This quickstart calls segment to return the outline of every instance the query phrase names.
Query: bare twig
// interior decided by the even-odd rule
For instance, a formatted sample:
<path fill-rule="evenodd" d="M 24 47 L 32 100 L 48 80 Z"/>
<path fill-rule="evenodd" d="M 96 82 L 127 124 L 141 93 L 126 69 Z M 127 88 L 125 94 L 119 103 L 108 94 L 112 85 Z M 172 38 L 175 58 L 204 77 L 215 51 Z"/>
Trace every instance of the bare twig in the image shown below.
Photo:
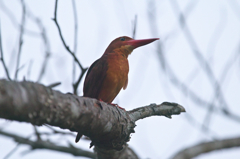
<path fill-rule="evenodd" d="M 191 99 L 192 101 L 196 103 L 196 107 L 197 106 L 208 108 L 213 104 L 213 107 L 217 107 L 216 105 L 205 100 L 200 97 L 193 91 L 188 87 L 188 85 L 179 80 L 175 74 L 171 67 L 167 62 L 167 60 L 165 60 L 164 51 L 164 46 L 160 40 L 157 44 L 157 51 L 159 58 L 159 62 L 160 60 L 161 67 L 164 72 L 168 77 L 169 78 L 171 83 L 178 89 L 187 97 Z M 149 3 L 149 15 L 150 25 L 152 33 L 154 36 L 158 36 L 158 28 L 156 22 L 155 4 L 154 5 L 152 0 L 151 2 L 153 3 Z M 222 114 L 227 117 L 234 120 L 235 121 L 239 121 L 240 123 L 240 118 L 236 115 L 229 111 L 224 110 L 223 108 L 219 108 Z M 213 137 L 212 133 L 209 128 L 205 125 L 203 125 L 201 130 L 208 133 L 211 137 Z M 190 15 L 189 14 L 192 9 L 188 7 L 188 11 L 185 11 L 184 13 L 186 12 L 186 15 Z M 190 6 L 194 6 L 192 5 L 197 3 L 195 3 L 188 5 Z M 191 119 L 191 124 L 194 124 Z"/>
<path fill-rule="evenodd" d="M 32 150 L 37 149 L 45 149 L 52 150 L 69 153 L 75 156 L 82 156 L 91 158 L 95 158 L 96 155 L 92 152 L 83 150 L 79 148 L 74 147 L 73 145 L 69 145 L 69 147 L 59 146 L 49 141 L 38 140 L 36 141 L 31 141 L 30 139 L 19 136 L 8 132 L 2 131 L 0 131 L 0 134 L 5 136 L 13 138 L 14 140 L 20 144 L 30 145 Z"/>
<path fill-rule="evenodd" d="M 51 84 L 47 87 L 51 88 L 55 87 L 61 84 L 61 82 L 57 82 L 52 84 Z"/>
<path fill-rule="evenodd" d="M 57 134 L 68 135 L 75 137 L 77 136 L 71 132 L 69 132 L 59 131 L 55 129 L 49 125 L 45 124 L 46 127 L 53 131 L 52 135 L 53 134 Z M 45 134 L 43 133 L 42 133 L 40 134 Z"/>
<path fill-rule="evenodd" d="M 20 71 L 25 67 L 26 63 L 22 65 L 16 70 L 17 75 L 19 71 Z"/>
<path fill-rule="evenodd" d="M 154 104 L 148 105 L 150 106 L 140 107 L 139 108 L 129 111 L 128 110 L 131 119 L 134 121 L 136 121 L 140 119 L 144 119 L 144 118 L 156 115 L 158 116 L 160 115 L 165 116 L 169 118 L 171 118 L 171 116 L 172 115 L 176 114 L 180 114 L 182 112 L 186 112 L 183 106 L 180 105 L 176 103 L 163 102 L 163 103 L 159 105 Z M 170 111 L 171 113 L 171 115 L 170 116 L 169 113 Z"/>
<path fill-rule="evenodd" d="M 15 80 L 17 80 L 18 74 L 18 70 L 20 62 L 21 53 L 23 41 L 24 29 L 25 24 L 25 20 L 26 10 L 24 0 L 21 0 L 22 8 L 22 18 L 21 23 L 20 34 L 19 39 L 18 50 L 17 61 L 15 75 Z"/>
<path fill-rule="evenodd" d="M 226 26 L 227 22 L 227 14 L 223 11 L 225 10 L 221 10 L 219 17 L 221 17 L 218 24 L 217 23 L 216 28 L 211 37 L 208 44 L 208 62 L 210 63 L 212 61 L 213 55 L 214 54 L 216 45 Z M 211 117 L 215 109 L 217 109 L 218 108 L 214 107 L 215 105 L 215 101 L 217 101 L 218 97 L 216 93 L 215 94 L 211 101 L 209 107 L 208 105 L 207 111 L 208 111 L 204 118 L 202 125 L 202 129 L 204 130 L 208 130 L 205 128 L 210 126 L 211 118 Z M 196 78 L 196 75 L 200 72 L 200 68 L 199 67 L 193 70 Z M 220 78 L 219 83 L 219 85 L 223 85 L 221 84 L 223 83 L 225 78 Z M 191 78 L 192 81 L 195 78 Z M 186 82 L 189 83 L 189 81 Z"/>
<path fill-rule="evenodd" d="M 5 157 L 2 159 L 8 159 L 13 153 L 17 151 L 17 150 L 20 146 L 19 142 Z"/>
<path fill-rule="evenodd" d="M 210 128 L 204 124 L 198 122 L 194 117 L 189 114 L 191 113 L 186 113 L 185 116 L 188 121 L 192 126 L 201 130 L 204 134 L 208 135 L 211 139 L 216 140 L 218 139 L 218 136 L 216 132 L 215 132 Z"/>
<path fill-rule="evenodd" d="M 79 66 L 81 69 L 81 70 L 85 69 L 83 67 L 75 55 L 70 49 L 68 45 L 66 43 L 64 39 L 59 25 L 57 19 L 57 8 L 58 0 L 56 0 L 55 4 L 55 8 L 53 21 L 54 21 L 58 29 L 60 37 L 66 49 L 73 57 L 75 61 Z"/>
<path fill-rule="evenodd" d="M 222 108 L 227 110 L 228 106 L 224 98 L 224 96 L 221 90 L 221 88 L 216 78 L 215 77 L 209 64 L 205 59 L 199 49 L 192 34 L 189 29 L 184 16 L 182 12 L 180 10 L 177 1 L 173 0 L 169 1 L 171 2 L 173 9 L 176 14 L 176 16 L 179 16 L 178 21 L 179 19 L 179 23 L 188 42 L 195 56 L 199 63 L 199 67 L 200 65 L 205 71 L 209 80 L 212 84 L 214 88 L 215 92 L 215 95 L 219 100 L 220 105 Z"/>
<path fill-rule="evenodd" d="M 136 14 L 134 20 L 132 24 L 133 28 L 133 33 L 132 37 L 134 40 L 136 36 L 137 22 L 137 16 Z"/>
<path fill-rule="evenodd" d="M 20 25 L 22 24 L 19 24 L 14 15 L 4 3 L 4 1 L 0 1 L 0 8 L 2 9 L 3 13 L 5 13 L 12 23 L 15 28 L 20 31 L 22 26 Z M 24 34 L 29 35 L 36 37 L 37 37 L 41 35 L 37 32 L 30 30 L 26 28 L 24 28 Z"/>
<path fill-rule="evenodd" d="M 40 31 L 41 31 L 41 37 L 44 44 L 45 51 L 45 55 L 41 68 L 41 70 L 38 77 L 37 82 L 40 82 L 43 77 L 45 73 L 45 69 L 46 70 L 49 59 L 49 58 L 51 55 L 50 43 L 46 32 L 46 29 L 41 20 L 33 14 L 29 7 L 26 6 L 26 13 L 27 17 L 34 21 L 37 25 L 38 26 Z"/>
<path fill-rule="evenodd" d="M 36 137 L 37 135 L 37 140 L 41 140 L 41 135 L 38 131 L 35 125 L 33 125 L 34 130 Z"/>
<path fill-rule="evenodd" d="M 28 67 L 27 74 L 27 79 L 29 79 L 30 78 L 31 70 L 33 62 L 33 60 L 30 60 Z"/>
<path fill-rule="evenodd" d="M 47 36 L 45 29 L 45 28 L 42 23 L 40 19 L 36 18 L 35 20 L 39 27 L 40 27 L 41 31 L 42 40 L 43 40 L 45 47 L 45 54 L 44 61 L 43 61 L 41 70 L 38 78 L 37 81 L 40 82 L 45 73 L 46 68 L 49 60 L 51 50 L 50 49 L 50 44 L 48 39 Z"/>
<path fill-rule="evenodd" d="M 10 75 L 9 74 L 8 69 L 5 63 L 3 49 L 2 43 L 2 39 L 1 36 L 2 38 L 1 27 L 1 22 L 0 24 L 0 49 L 1 55 L 0 60 L 1 60 L 6 74 L 9 81 L 10 80 L 11 81 Z"/>
<path fill-rule="evenodd" d="M 178 4 L 175 0 L 171 0 L 173 9 L 176 13 L 176 15 L 180 14 L 179 18 L 179 22 L 186 38 L 187 39 L 190 46 L 193 51 L 194 54 L 199 62 L 199 66 L 201 66 L 205 71 L 209 80 L 212 84 L 214 88 L 215 93 L 214 95 L 219 101 L 219 105 L 221 106 L 219 109 L 224 115 L 235 121 L 240 122 L 240 116 L 234 114 L 228 110 L 228 106 L 227 102 L 226 102 L 219 83 L 215 77 L 209 64 L 205 59 L 200 51 L 189 29 L 184 16 L 180 11 Z M 210 105 L 209 105 L 208 107 L 214 107 Z"/>
<path fill-rule="evenodd" d="M 77 63 L 81 70 L 81 73 L 76 83 L 73 84 L 74 92 L 74 94 L 77 94 L 77 89 L 82 78 L 84 74 L 87 70 L 89 68 L 83 68 L 83 67 L 77 58 L 74 52 L 71 51 L 69 47 L 66 43 L 64 39 L 59 25 L 57 19 L 57 8 L 58 0 L 56 0 L 55 3 L 55 8 L 53 21 L 54 21 L 58 29 L 61 40 L 63 43 L 63 44 L 68 52 L 71 54 L 75 61 Z"/>
<path fill-rule="evenodd" d="M 210 152 L 212 151 L 224 149 L 236 147 L 240 147 L 240 137 L 235 137 L 233 138 L 232 138 L 221 140 L 214 141 L 202 143 L 198 144 L 194 146 L 192 146 L 183 150 L 182 150 L 172 157 L 172 159 L 190 159 L 195 157 L 201 154 Z"/>
<path fill-rule="evenodd" d="M 77 51 L 77 47 L 78 33 L 78 20 L 77 13 L 76 4 L 75 0 L 72 0 L 73 11 L 74 19 L 74 45 L 73 52 L 75 55 Z M 75 60 L 73 60 L 73 70 L 72 75 L 73 73 L 72 77 L 72 81 L 74 84 L 76 72 L 76 67 Z"/>

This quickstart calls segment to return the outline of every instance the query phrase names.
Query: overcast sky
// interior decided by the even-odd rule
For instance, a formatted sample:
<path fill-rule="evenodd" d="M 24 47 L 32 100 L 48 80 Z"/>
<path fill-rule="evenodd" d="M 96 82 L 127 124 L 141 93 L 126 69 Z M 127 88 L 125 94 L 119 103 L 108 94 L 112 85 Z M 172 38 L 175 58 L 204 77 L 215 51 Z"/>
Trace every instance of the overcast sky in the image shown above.
<path fill-rule="evenodd" d="M 155 42 L 137 49 L 129 56 L 129 64 L 130 68 L 128 88 L 121 91 L 114 101 L 127 110 L 155 103 L 161 103 L 165 101 L 176 102 L 183 105 L 188 113 L 174 116 L 170 119 L 163 117 L 152 117 L 137 122 L 136 133 L 132 134 L 129 144 L 141 158 L 165 159 L 182 149 L 204 141 L 239 136 L 240 132 L 240 123 L 222 114 L 218 108 L 225 107 L 236 114 L 240 114 L 240 97 L 240 65 L 239 61 L 240 45 L 240 1 L 214 0 L 203 0 L 199 1 L 183 0 L 174 1 L 166 0 L 152 1 L 126 0 L 118 1 L 109 0 L 89 1 L 77 0 L 76 3 L 78 23 L 77 56 L 84 67 L 88 67 L 101 56 L 110 42 L 121 35 L 132 36 L 134 19 L 137 14 L 136 39 L 153 38 L 160 38 L 160 42 Z M 47 85 L 57 82 L 63 83 L 55 89 L 65 93 L 72 92 L 73 70 L 73 59 L 64 47 L 58 33 L 56 26 L 53 21 L 55 0 L 25 0 L 27 10 L 40 19 L 45 27 L 50 46 L 49 50 L 51 54 L 47 65 L 46 72 L 40 83 Z M 12 79 L 15 73 L 19 39 L 19 26 L 22 14 L 21 4 L 19 0 L 0 0 L 0 17 L 4 57 Z M 26 80 L 37 81 L 45 55 L 45 46 L 39 34 L 41 30 L 30 17 L 26 17 L 25 33 L 23 37 L 22 53 L 19 66 L 23 68 L 19 71 L 18 80 L 22 80 L 25 75 Z M 58 20 L 65 40 L 72 51 L 74 46 L 74 21 L 72 1 L 59 0 L 58 11 Z M 45 150 L 37 150 L 29 152 L 29 146 L 22 146 L 9 158 L 57 158 L 62 159 L 75 157 L 68 154 Z M 34 132 L 30 124 L 8 121 L 0 119 L 0 128 L 23 136 L 27 136 Z M 240 158 L 240 147 L 228 150 L 218 151 L 199 156 L 198 159 L 211 159 Z M 210 130 L 206 131 L 202 128 L 207 112 L 206 105 L 197 103 L 191 96 L 191 91 L 195 93 L 198 97 L 217 107 L 208 122 Z M 0 158 L 2 158 L 14 148 L 17 144 L 11 139 L 0 135 Z M 65 139 L 57 135 L 50 138 L 55 142 L 65 145 L 67 140 L 76 146 L 88 150 L 89 142 L 82 140 L 75 145 L 73 137 Z M 179 21 L 179 11 L 185 14 L 186 25 L 182 31 Z M 216 81 L 220 84 L 222 96 L 215 93 Z M 0 78 L 7 78 L 2 65 L 0 64 Z M 82 95 L 83 80 L 78 89 L 78 95 Z M 47 127 L 39 127 L 39 131 L 48 131 Z M 76 81 L 80 69 L 76 68 Z M 180 83 L 176 82 L 173 77 L 177 78 Z M 203 58 L 206 63 L 201 63 Z M 210 73 L 205 71 L 210 68 Z M 22 156 L 24 151 L 26 155 Z"/>

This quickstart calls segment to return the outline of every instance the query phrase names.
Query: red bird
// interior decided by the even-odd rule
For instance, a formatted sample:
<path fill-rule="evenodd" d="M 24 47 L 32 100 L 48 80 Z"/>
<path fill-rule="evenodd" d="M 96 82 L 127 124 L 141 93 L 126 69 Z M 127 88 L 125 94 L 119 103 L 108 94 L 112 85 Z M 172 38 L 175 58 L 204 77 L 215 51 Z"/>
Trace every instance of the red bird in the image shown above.
<path fill-rule="evenodd" d="M 111 103 L 120 91 L 122 88 L 126 89 L 128 82 L 128 71 L 129 73 L 128 55 L 136 48 L 150 43 L 154 41 L 159 39 L 159 38 L 136 40 L 126 36 L 122 36 L 112 41 L 105 51 L 101 58 L 95 61 L 90 67 L 86 76 L 83 89 L 84 97 L 89 97 L 98 99 L 103 101 L 107 103 Z M 78 142 L 82 135 L 78 132 L 75 142 Z"/>

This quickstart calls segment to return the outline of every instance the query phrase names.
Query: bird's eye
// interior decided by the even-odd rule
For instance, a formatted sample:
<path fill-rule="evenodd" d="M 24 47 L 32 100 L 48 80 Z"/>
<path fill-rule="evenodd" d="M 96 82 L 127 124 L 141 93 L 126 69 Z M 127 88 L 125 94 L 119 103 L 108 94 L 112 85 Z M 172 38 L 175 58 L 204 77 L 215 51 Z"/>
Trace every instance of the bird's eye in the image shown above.
<path fill-rule="evenodd" d="M 122 41 L 125 41 L 125 38 L 123 37 L 119 39 Z"/>

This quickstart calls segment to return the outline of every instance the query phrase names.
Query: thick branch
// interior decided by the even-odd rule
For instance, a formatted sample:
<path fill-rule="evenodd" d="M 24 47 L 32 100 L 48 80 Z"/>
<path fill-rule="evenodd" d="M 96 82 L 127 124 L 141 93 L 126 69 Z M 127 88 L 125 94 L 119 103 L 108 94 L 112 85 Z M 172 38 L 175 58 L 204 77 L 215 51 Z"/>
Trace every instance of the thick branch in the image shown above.
<path fill-rule="evenodd" d="M 96 146 L 102 152 L 112 150 L 116 153 L 120 150 L 125 153 L 124 149 L 126 146 L 126 142 L 130 141 L 130 134 L 134 132 L 135 122 L 139 119 L 154 115 L 164 115 L 168 117 L 174 114 L 178 114 L 184 112 L 184 108 L 174 103 L 169 103 L 165 102 L 160 105 L 152 105 L 136 109 L 128 112 L 111 105 L 98 101 L 99 100 L 83 97 L 79 97 L 72 94 L 64 94 L 58 91 L 55 91 L 48 87 L 36 83 L 28 82 L 19 82 L 0 80 L 0 118 L 3 118 L 12 120 L 28 122 L 37 125 L 41 125 L 46 124 L 78 132 L 88 137 L 92 140 L 92 144 Z"/>
<path fill-rule="evenodd" d="M 68 147 L 63 146 L 59 146 L 49 141 L 40 140 L 34 141 L 29 140 L 31 139 L 21 137 L 21 136 L 16 135 L 8 132 L 2 131 L 0 129 L 0 135 L 2 135 L 7 136 L 12 138 L 17 142 L 21 144 L 23 144 L 31 146 L 31 149 L 46 149 L 63 152 L 69 153 L 74 155 L 75 156 L 82 156 L 91 158 L 95 158 L 96 156 L 97 155 L 91 152 L 87 151 L 74 147 L 71 145 Z"/>
<path fill-rule="evenodd" d="M 240 147 L 240 137 L 235 137 L 237 138 L 233 138 L 227 139 L 214 141 L 202 143 L 185 149 L 177 153 L 172 159 L 190 159 L 199 155 L 205 153 L 217 150 L 225 149 L 227 148 Z"/>

